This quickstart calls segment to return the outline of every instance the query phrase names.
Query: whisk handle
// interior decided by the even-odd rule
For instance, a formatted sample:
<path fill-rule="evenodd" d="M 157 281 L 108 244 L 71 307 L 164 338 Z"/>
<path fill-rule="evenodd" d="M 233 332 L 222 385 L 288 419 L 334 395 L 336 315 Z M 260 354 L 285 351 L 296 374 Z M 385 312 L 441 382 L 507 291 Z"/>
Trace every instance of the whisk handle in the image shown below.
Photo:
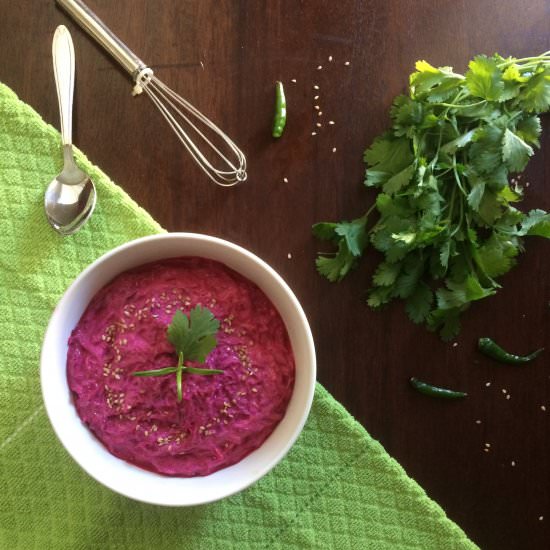
<path fill-rule="evenodd" d="M 93 38 L 116 60 L 121 64 L 123 68 L 135 78 L 138 73 L 147 65 L 137 56 L 105 25 L 101 19 L 80 0 L 56 0 L 59 5 Z"/>

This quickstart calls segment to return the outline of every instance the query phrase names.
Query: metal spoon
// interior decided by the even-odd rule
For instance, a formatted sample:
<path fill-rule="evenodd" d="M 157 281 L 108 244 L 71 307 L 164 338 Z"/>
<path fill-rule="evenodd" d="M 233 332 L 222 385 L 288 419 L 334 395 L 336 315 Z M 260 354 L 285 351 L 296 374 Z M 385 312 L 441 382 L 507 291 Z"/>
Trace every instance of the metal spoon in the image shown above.
<path fill-rule="evenodd" d="M 64 235 L 69 235 L 78 231 L 91 215 L 96 204 L 96 191 L 93 181 L 75 164 L 72 148 L 72 115 L 75 65 L 74 48 L 70 33 L 65 26 L 61 25 L 55 31 L 52 46 L 53 65 L 60 112 L 61 133 L 63 146 L 64 167 L 61 173 L 50 182 L 45 194 L 45 210 L 48 221 L 56 231 Z"/>

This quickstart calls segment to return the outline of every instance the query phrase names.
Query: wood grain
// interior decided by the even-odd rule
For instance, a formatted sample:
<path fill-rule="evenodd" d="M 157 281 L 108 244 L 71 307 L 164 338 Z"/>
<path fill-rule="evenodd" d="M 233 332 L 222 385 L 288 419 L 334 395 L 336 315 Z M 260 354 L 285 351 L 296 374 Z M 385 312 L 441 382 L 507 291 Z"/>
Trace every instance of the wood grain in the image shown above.
<path fill-rule="evenodd" d="M 362 298 L 379 256 L 371 250 L 358 270 L 337 286 L 318 277 L 313 264 L 319 245 L 310 235 L 313 222 L 360 216 L 373 198 L 362 186 L 362 153 L 367 144 L 388 125 L 388 109 L 393 97 L 404 89 L 416 59 L 426 59 L 435 65 L 452 65 L 461 73 L 476 53 L 527 56 L 550 49 L 550 4 L 545 0 L 518 2 L 511 0 L 350 0 L 330 1 L 174 0 L 89 0 L 90 7 L 166 82 L 219 124 L 246 151 L 250 166 L 249 181 L 234 189 L 213 186 L 196 167 L 146 97 L 132 98 L 130 78 L 50 0 L 3 1 L 0 28 L 0 78 L 49 122 L 58 126 L 57 103 L 51 67 L 51 38 L 56 25 L 67 24 L 74 37 L 77 67 L 75 143 L 168 230 L 201 232 L 220 236 L 252 249 L 283 275 L 299 297 L 311 322 L 318 352 L 319 379 L 482 548 L 547 548 L 550 540 L 550 374 L 547 357 L 528 367 L 497 366 L 474 351 L 477 337 L 488 334 L 520 354 L 550 343 L 550 243 L 532 238 L 517 268 L 504 278 L 500 294 L 475 305 L 464 317 L 464 327 L 455 347 L 407 321 L 400 303 L 381 312 L 369 311 Z M 524 206 L 550 209 L 550 124 L 546 117 L 541 146 L 525 175 L 530 184 Z M 441 385 L 468 390 L 470 397 L 462 403 L 440 403 L 411 392 L 406 381 L 411 374 Z M 284 136 L 275 142 L 270 135 L 275 80 L 285 82 L 290 116 Z M 319 103 L 322 116 L 317 117 L 314 105 Z"/>

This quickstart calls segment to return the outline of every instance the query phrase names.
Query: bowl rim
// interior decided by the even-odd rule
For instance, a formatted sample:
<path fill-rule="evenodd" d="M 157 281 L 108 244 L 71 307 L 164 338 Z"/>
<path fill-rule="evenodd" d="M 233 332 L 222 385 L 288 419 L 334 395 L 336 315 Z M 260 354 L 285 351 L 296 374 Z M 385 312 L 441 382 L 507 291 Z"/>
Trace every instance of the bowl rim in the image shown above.
<path fill-rule="evenodd" d="M 99 483 L 115 492 L 137 501 L 152 504 L 175 507 L 205 504 L 226 498 L 245 489 L 259 480 L 271 470 L 284 458 L 300 435 L 310 413 L 316 386 L 316 359 L 314 342 L 310 326 L 302 306 L 285 280 L 266 262 L 249 250 L 239 245 L 221 238 L 205 234 L 189 232 L 171 232 L 144 236 L 124 243 L 104 253 L 82 270 L 66 289 L 54 309 L 43 337 L 40 360 L 40 374 L 42 397 L 49 421 L 58 439 L 69 454 L 84 471 Z M 270 461 L 260 467 L 242 484 L 211 497 L 176 503 L 163 501 L 157 498 L 147 498 L 131 490 L 115 486 L 91 471 L 80 461 L 81 451 L 66 441 L 67 436 L 54 419 L 52 399 L 56 396 L 50 394 L 49 384 L 45 383 L 47 370 L 51 368 L 46 356 L 50 346 L 55 345 L 55 334 L 63 313 L 70 303 L 70 299 L 90 273 L 112 257 L 123 254 L 128 250 L 152 241 L 173 239 L 208 242 L 221 249 L 229 249 L 240 254 L 266 272 L 284 293 L 290 303 L 305 336 L 304 344 L 310 365 L 307 381 L 307 390 L 301 401 L 302 405 L 299 419 L 293 426 L 292 433 Z M 130 464 L 144 475 L 167 477 Z M 111 278 L 131 268 L 126 267 L 113 273 Z M 178 480 L 198 480 L 200 476 L 189 478 L 173 477 Z M 96 439 L 95 435 L 82 422 L 82 426 Z M 97 439 L 104 452 L 113 456 Z M 143 265 L 150 262 L 160 260 L 144 260 Z M 257 284 L 250 276 L 240 273 Z M 75 408 L 71 398 L 70 405 Z M 128 463 L 122 459 L 114 457 L 118 460 Z M 164 258 L 176 257 L 168 255 Z"/>

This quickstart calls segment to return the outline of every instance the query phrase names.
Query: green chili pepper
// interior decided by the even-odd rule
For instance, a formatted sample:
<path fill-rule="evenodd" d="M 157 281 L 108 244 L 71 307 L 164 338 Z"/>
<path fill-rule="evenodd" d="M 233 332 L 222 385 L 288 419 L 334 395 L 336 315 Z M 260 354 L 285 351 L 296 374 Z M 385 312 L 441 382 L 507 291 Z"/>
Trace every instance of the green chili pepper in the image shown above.
<path fill-rule="evenodd" d="M 286 123 L 287 110 L 286 107 L 286 100 L 283 86 L 282 82 L 278 81 L 276 83 L 276 95 L 275 110 L 272 133 L 273 137 L 277 138 L 281 137 L 285 127 Z"/>
<path fill-rule="evenodd" d="M 483 337 L 478 339 L 478 349 L 484 354 L 501 362 L 511 364 L 520 364 L 527 363 L 535 359 L 539 355 L 540 355 L 545 348 L 541 348 L 528 355 L 522 356 L 512 354 L 506 351 L 489 338 Z"/>
<path fill-rule="evenodd" d="M 436 397 L 448 399 L 452 399 L 463 398 L 467 396 L 467 393 L 434 386 L 430 384 L 421 381 L 414 377 L 411 377 L 409 381 L 412 387 L 421 393 L 431 396 Z"/>

